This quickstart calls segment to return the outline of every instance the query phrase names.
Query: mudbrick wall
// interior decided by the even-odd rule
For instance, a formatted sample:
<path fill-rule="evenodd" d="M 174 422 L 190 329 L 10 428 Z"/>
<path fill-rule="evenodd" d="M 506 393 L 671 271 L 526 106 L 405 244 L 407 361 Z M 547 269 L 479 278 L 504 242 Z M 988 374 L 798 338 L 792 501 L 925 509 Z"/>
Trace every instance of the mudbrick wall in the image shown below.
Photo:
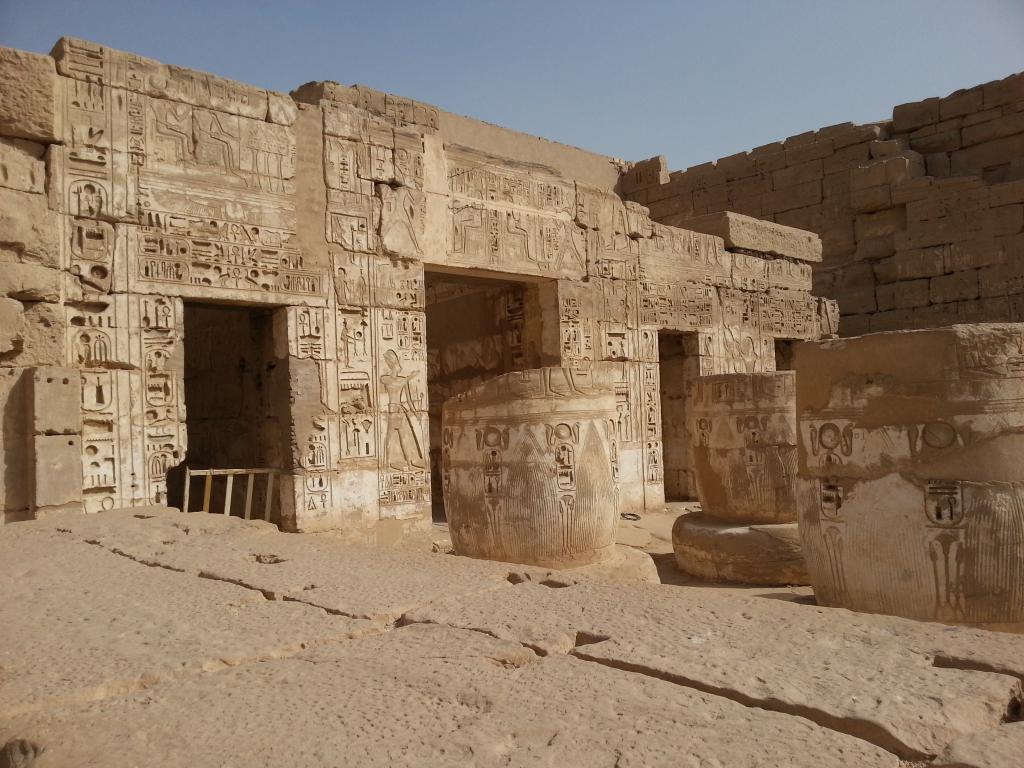
<path fill-rule="evenodd" d="M 814 272 L 814 292 L 838 299 L 843 319 L 839 330 L 844 336 L 893 329 L 942 326 L 957 322 L 1016 321 L 1024 318 L 1024 184 L 1024 72 L 945 96 L 896 106 L 891 120 L 866 125 L 842 124 L 823 128 L 677 172 L 667 173 L 663 156 L 633 164 L 621 177 L 620 190 L 625 198 L 649 206 L 654 221 L 681 227 L 691 217 L 728 210 L 816 232 L 823 238 L 824 266 Z"/>

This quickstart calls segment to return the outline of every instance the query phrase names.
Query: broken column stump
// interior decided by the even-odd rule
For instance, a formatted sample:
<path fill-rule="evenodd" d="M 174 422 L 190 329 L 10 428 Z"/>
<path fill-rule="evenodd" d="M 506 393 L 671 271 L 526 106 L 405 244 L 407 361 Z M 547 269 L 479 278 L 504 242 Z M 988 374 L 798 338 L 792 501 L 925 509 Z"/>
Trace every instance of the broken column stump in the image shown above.
<path fill-rule="evenodd" d="M 564 368 L 544 368 L 506 374 L 484 383 L 447 401 L 443 409 L 443 440 L 442 477 L 445 506 L 455 553 L 472 557 L 558 568 L 581 566 L 612 557 L 618 518 L 618 491 L 616 483 L 615 400 L 612 389 L 596 386 L 587 374 Z"/>
<path fill-rule="evenodd" d="M 806 584 L 807 580 L 796 527 L 796 429 L 794 372 L 787 371 L 753 374 L 731 374 L 702 377 L 696 381 L 692 425 L 695 475 L 702 511 L 699 515 L 682 515 L 673 526 L 673 543 L 678 567 L 685 573 L 707 580 L 767 585 Z"/>
<path fill-rule="evenodd" d="M 819 604 L 942 622 L 1011 623 L 1024 620 L 1024 324 L 979 324 L 909 332 L 882 333 L 797 347 L 797 406 L 800 414 L 799 485 L 800 532 L 815 593 Z"/>

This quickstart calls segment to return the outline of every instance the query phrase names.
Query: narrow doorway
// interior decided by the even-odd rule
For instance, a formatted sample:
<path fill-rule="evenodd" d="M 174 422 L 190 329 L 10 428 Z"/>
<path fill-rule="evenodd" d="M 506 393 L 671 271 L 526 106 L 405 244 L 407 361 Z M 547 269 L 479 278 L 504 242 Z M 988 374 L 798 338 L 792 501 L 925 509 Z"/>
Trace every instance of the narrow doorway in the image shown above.
<path fill-rule="evenodd" d="M 540 296 L 549 282 L 519 282 L 470 270 L 454 270 L 436 271 L 428 269 L 425 274 L 426 300 L 426 333 L 428 352 L 428 387 L 432 510 L 435 522 L 445 520 L 441 463 L 441 430 L 442 408 L 445 401 L 475 385 L 504 373 L 552 364 L 542 353 Z"/>
<path fill-rule="evenodd" d="M 794 370 L 794 341 L 787 339 L 776 339 L 774 343 L 775 371 L 787 371 Z"/>
<path fill-rule="evenodd" d="M 191 470 L 281 469 L 285 465 L 288 395 L 287 372 L 274 356 L 274 309 L 186 302 L 184 309 L 185 396 L 188 445 L 185 463 L 168 476 L 170 503 L 179 507 L 184 501 L 185 467 Z M 211 499 L 204 496 L 205 477 L 196 478 L 191 485 L 189 509 L 196 510 L 208 503 L 210 512 L 229 509 L 231 514 L 244 516 L 247 502 L 260 518 L 267 507 L 268 475 L 258 475 L 250 492 L 247 477 L 229 483 L 226 476 L 216 476 L 211 482 Z"/>
<path fill-rule="evenodd" d="M 688 422 L 689 400 L 692 396 L 693 381 L 699 374 L 696 334 L 668 331 L 660 331 L 659 336 L 659 357 L 665 501 L 686 501 L 696 498 L 690 430 Z"/>

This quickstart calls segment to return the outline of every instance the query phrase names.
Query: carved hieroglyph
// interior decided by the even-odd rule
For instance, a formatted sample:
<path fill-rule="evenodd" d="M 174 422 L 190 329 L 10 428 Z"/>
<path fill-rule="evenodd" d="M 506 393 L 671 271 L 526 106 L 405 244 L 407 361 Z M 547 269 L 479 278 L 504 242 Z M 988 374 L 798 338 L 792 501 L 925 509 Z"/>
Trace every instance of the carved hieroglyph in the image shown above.
<path fill-rule="evenodd" d="M 700 516 L 682 515 L 672 530 L 677 563 L 683 571 L 704 578 L 763 584 L 792 584 L 806 581 L 796 528 L 796 450 L 795 374 L 790 370 L 770 373 L 716 375 L 697 379 L 694 389 L 691 429 L 696 482 L 702 509 Z"/>
<path fill-rule="evenodd" d="M 565 368 L 544 368 L 504 374 L 444 403 L 442 474 L 446 509 L 455 552 L 469 556 L 550 567 L 566 567 L 596 562 L 612 555 L 618 518 L 614 394 L 588 374 Z"/>
<path fill-rule="evenodd" d="M 819 603 L 928 620 L 981 623 L 1024 621 L 1024 408 L 1024 325 L 976 325 L 924 331 L 878 334 L 797 347 L 797 404 L 800 415 L 799 474 L 799 524 L 813 585 Z"/>
<path fill-rule="evenodd" d="M 167 472 L 190 461 L 227 461 L 214 428 L 204 432 L 196 423 L 219 423 L 222 415 L 206 402 L 191 423 L 186 416 L 185 361 L 217 357 L 204 371 L 238 370 L 239 355 L 231 343 L 203 347 L 210 335 L 191 321 L 216 304 L 260 316 L 259 369 L 267 385 L 255 413 L 235 397 L 236 423 L 254 424 L 272 414 L 274 438 L 261 438 L 252 460 L 280 472 L 272 518 L 290 531 L 340 528 L 365 541 L 428 526 L 440 454 L 439 407 L 445 397 L 502 372 L 558 365 L 605 378 L 612 397 L 620 508 L 632 512 L 662 508 L 666 465 L 684 439 L 663 411 L 658 331 L 688 333 L 687 376 L 774 370 L 775 340 L 815 338 L 833 330 L 831 307 L 810 295 L 809 266 L 800 259 L 726 250 L 722 238 L 652 223 L 647 208 L 616 195 L 617 161 L 443 113 L 434 107 L 360 86 L 321 82 L 301 86 L 292 97 L 72 38 L 62 38 L 49 56 L 6 57 L 23 70 L 0 80 L 0 104 L 23 104 L 25 114 L 0 114 L 0 353 L 11 372 L 0 389 L 0 407 L 18 398 L 26 372 L 43 367 L 73 367 L 81 377 L 80 425 L 63 442 L 59 459 L 34 455 L 25 424 L 7 426 L 0 503 L 6 520 L 35 514 L 31 491 L 19 478 L 45 466 L 82 466 L 81 500 L 89 511 L 168 500 Z M 428 319 L 442 305 L 479 302 L 495 296 L 493 332 L 428 339 Z M 453 290 L 441 277 L 499 278 L 512 287 L 427 304 L 428 269 L 436 298 Z M 671 477 L 689 477 L 689 467 L 671 464 Z M 198 445 L 189 455 L 189 426 Z"/>
<path fill-rule="evenodd" d="M 791 370 L 759 374 L 730 374 L 699 378 L 695 383 L 691 431 L 693 437 L 696 481 L 704 514 L 720 520 L 750 523 L 795 523 L 796 438 L 795 375 Z"/>

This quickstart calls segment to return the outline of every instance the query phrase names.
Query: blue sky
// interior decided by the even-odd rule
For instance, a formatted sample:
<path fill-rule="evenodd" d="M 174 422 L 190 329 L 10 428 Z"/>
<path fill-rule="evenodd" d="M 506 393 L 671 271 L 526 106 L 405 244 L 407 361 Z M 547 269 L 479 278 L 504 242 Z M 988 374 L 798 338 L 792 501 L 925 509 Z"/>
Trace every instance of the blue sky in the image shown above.
<path fill-rule="evenodd" d="M 815 128 L 848 120 L 862 122 L 889 117 L 892 105 L 938 95 L 1024 70 L 1024 0 L 715 0 L 668 2 L 429 0 L 392 2 L 192 0 L 0 0 L 0 44 L 46 53 L 61 34 L 75 35 L 165 61 L 284 91 L 313 79 L 363 84 L 435 104 L 441 108 L 630 160 L 665 153 L 672 169 L 682 168 Z"/>

